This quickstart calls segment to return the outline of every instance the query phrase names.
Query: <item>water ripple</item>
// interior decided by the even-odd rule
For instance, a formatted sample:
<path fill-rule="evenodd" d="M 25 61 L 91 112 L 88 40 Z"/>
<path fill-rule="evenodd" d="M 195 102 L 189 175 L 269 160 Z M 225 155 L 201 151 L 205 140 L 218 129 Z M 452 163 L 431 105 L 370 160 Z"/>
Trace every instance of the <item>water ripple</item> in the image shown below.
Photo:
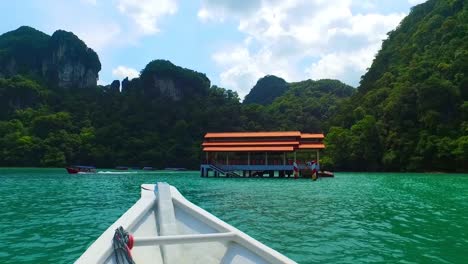
<path fill-rule="evenodd" d="M 262 242 L 301 263 L 466 263 L 468 239 L 468 179 L 466 175 L 383 174 L 341 173 L 333 179 L 322 179 L 318 181 L 279 179 L 214 179 L 200 178 L 197 172 L 140 172 L 129 174 L 119 174 L 107 173 L 75 176 L 66 174 L 63 169 L 0 169 L 0 229 L 0 241 L 4 242 L 0 250 L 0 263 L 70 263 L 80 256 L 89 245 L 139 198 L 139 184 L 165 181 L 177 187 L 188 199 Z"/>

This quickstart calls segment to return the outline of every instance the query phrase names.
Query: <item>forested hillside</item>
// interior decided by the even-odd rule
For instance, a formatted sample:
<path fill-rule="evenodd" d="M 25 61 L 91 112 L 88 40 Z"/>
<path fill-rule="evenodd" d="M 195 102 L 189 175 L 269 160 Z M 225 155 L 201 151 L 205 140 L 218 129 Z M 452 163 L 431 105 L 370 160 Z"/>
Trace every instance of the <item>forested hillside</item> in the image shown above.
<path fill-rule="evenodd" d="M 310 80 L 299 82 L 287 84 L 287 90 L 283 95 L 278 97 L 270 104 L 265 105 L 251 104 L 243 104 L 242 108 L 246 119 L 243 123 L 244 128 L 249 131 L 257 131 L 265 130 L 269 131 L 280 130 L 296 130 L 314 132 L 320 132 L 327 131 L 329 126 L 328 121 L 336 113 L 338 105 L 345 99 L 350 97 L 355 91 L 355 89 L 337 80 L 320 80 L 316 81 Z"/>
<path fill-rule="evenodd" d="M 59 31 L 50 36 L 28 27 L 23 27 L 0 36 L 0 166 L 62 166 L 73 163 L 110 167 L 118 165 L 129 166 L 180 167 L 197 168 L 201 158 L 200 144 L 205 132 L 236 131 L 295 130 L 326 133 L 326 149 L 322 161 L 322 167 L 339 170 L 384 171 L 468 171 L 468 2 L 463 0 L 430 0 L 413 8 L 410 13 L 395 30 L 391 30 L 357 90 L 336 80 L 311 80 L 289 83 L 277 76 L 266 76 L 260 79 L 242 104 L 236 92 L 212 85 L 205 74 L 177 66 L 168 61 L 152 60 L 135 79 L 116 80 L 107 86 L 96 86 L 100 64 L 98 56 L 71 32 Z"/>
<path fill-rule="evenodd" d="M 29 27 L 22 27 L 0 37 L 0 166 L 62 166 L 73 163 L 110 167 L 118 165 L 166 167 L 171 166 L 197 168 L 201 158 L 201 142 L 204 134 L 209 131 L 231 131 L 281 129 L 305 129 L 318 132 L 323 130 L 319 121 L 335 108 L 340 98 L 351 93 L 354 89 L 336 81 L 307 81 L 302 84 L 288 84 L 278 77 L 267 77 L 263 79 L 281 80 L 286 89 L 291 91 L 273 103 L 265 106 L 254 104 L 242 105 L 237 93 L 210 84 L 210 80 L 204 74 L 177 66 L 168 61 L 160 60 L 151 61 L 142 71 L 139 78 L 113 82 L 109 86 L 82 85 L 96 81 L 100 65 L 97 55 L 72 33 L 58 30 L 52 37 Z M 267 82 L 264 89 L 275 90 L 277 82 Z M 62 51 L 59 61 L 54 52 L 58 45 Z M 336 85 L 345 87 L 348 91 L 344 93 L 334 89 Z M 91 69 L 96 75 L 78 74 Z M 70 69 L 63 71 L 63 61 Z M 32 51 L 26 56 L 22 55 L 25 50 Z M 294 114 L 294 119 L 288 118 L 289 114 Z M 294 113 L 289 109 L 294 104 Z M 301 100 L 296 100 L 295 96 L 300 96 Z M 268 100 L 274 100 L 279 94 Z"/>
<path fill-rule="evenodd" d="M 287 91 L 288 87 L 287 82 L 283 79 L 273 75 L 268 75 L 258 80 L 256 84 L 246 96 L 243 102 L 245 104 L 257 104 L 266 105 L 271 103 L 278 97 L 282 95 Z"/>
<path fill-rule="evenodd" d="M 394 31 L 388 33 L 388 39 L 383 42 L 382 48 L 374 60 L 369 70 L 363 77 L 357 93 L 344 104 L 332 119 L 334 126 L 327 135 L 328 151 L 327 163 L 343 170 L 381 170 L 404 171 L 425 170 L 464 171 L 468 170 L 468 0 L 430 0 L 425 3 L 414 7 L 411 12 Z"/>

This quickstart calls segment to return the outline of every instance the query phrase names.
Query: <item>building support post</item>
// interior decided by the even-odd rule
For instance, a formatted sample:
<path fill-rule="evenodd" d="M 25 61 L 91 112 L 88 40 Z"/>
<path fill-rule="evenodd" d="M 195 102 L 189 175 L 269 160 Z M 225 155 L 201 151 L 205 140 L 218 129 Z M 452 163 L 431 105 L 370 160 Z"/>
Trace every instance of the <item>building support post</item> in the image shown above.
<path fill-rule="evenodd" d="M 250 165 L 250 152 L 248 152 L 248 165 Z"/>
<path fill-rule="evenodd" d="M 294 151 L 294 162 L 296 162 L 296 151 Z"/>
<path fill-rule="evenodd" d="M 265 154 L 265 165 L 268 165 L 268 155 L 266 151 Z"/>
<path fill-rule="evenodd" d="M 226 153 L 226 165 L 229 165 L 229 153 Z"/>
<path fill-rule="evenodd" d="M 287 153 L 283 152 L 283 165 L 286 165 L 286 154 Z"/>

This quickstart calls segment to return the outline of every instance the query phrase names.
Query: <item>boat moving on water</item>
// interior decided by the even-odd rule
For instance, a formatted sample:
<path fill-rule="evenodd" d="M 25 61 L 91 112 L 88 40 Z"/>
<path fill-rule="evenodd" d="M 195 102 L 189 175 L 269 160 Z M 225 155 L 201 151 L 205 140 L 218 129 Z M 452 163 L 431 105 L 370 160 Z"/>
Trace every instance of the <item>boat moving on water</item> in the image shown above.
<path fill-rule="evenodd" d="M 318 174 L 319 177 L 334 177 L 334 173 L 329 171 L 319 171 Z"/>
<path fill-rule="evenodd" d="M 137 263 L 178 264 L 192 263 L 207 264 L 230 263 L 234 264 L 272 263 L 276 264 L 283 263 L 296 263 L 285 256 L 261 243 L 192 203 L 182 196 L 176 188 L 165 183 L 156 184 L 142 184 L 141 198 L 97 239 L 75 263 L 83 264 L 98 263 L 121 263 L 122 258 L 117 261 L 116 257 L 122 257 L 128 247 L 114 252 L 113 236 L 123 233 L 115 231 L 121 227 L 132 235 L 128 248 L 132 248 L 128 255 Z"/>
<path fill-rule="evenodd" d="M 96 173 L 96 168 L 92 166 L 88 166 L 72 165 L 73 166 L 66 167 L 66 169 L 69 174 L 86 173 Z"/>

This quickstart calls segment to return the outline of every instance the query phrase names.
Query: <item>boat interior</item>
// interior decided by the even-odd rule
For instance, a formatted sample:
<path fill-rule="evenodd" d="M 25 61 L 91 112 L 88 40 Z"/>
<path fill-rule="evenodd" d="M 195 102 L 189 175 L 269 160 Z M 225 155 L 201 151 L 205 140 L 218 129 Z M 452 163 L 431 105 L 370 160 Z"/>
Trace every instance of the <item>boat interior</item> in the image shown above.
<path fill-rule="evenodd" d="M 193 204 L 182 196 L 177 189 L 165 183 L 142 185 L 142 194 L 141 199 L 107 230 L 98 239 L 77 262 L 82 263 L 118 263 L 112 245 L 112 240 L 115 229 L 121 226 L 134 237 L 134 244 L 131 255 L 135 263 L 157 263 L 172 264 L 197 263 L 201 264 L 222 263 L 242 264 L 255 263 L 295 263 L 272 249 L 266 246 Z"/>

